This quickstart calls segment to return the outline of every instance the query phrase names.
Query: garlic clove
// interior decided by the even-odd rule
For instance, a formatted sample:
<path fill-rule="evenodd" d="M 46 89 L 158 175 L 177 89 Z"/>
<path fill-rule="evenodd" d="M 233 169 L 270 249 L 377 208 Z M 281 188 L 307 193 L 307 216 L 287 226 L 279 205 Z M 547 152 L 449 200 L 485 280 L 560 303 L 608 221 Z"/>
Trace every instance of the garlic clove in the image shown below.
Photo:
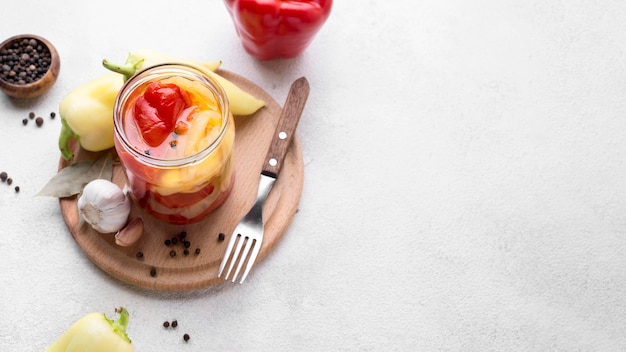
<path fill-rule="evenodd" d="M 120 246 L 127 247 L 132 245 L 138 241 L 141 237 L 143 233 L 144 226 L 142 218 L 136 218 L 131 221 L 122 229 L 115 235 L 115 243 Z"/>
<path fill-rule="evenodd" d="M 88 183 L 84 188 L 78 200 L 77 205 L 79 213 L 82 219 L 89 224 L 97 231 L 101 233 L 113 233 L 119 231 L 127 222 L 131 207 L 130 200 L 125 193 L 115 183 L 102 179 L 96 179 Z"/>

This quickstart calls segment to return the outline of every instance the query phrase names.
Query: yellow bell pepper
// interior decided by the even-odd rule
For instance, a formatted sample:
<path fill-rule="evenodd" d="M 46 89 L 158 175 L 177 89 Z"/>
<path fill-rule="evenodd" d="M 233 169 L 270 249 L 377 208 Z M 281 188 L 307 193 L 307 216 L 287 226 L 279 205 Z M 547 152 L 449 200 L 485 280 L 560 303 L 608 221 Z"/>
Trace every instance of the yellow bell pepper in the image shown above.
<path fill-rule="evenodd" d="M 201 67 L 210 71 L 216 71 L 221 65 L 222 61 L 215 61 L 203 62 L 181 58 L 174 58 L 166 54 L 154 50 L 146 49 L 141 49 L 131 52 L 126 62 L 132 61 L 136 62 L 142 59 L 142 62 L 133 69 L 137 70 L 165 63 L 172 62 L 182 63 Z"/>
<path fill-rule="evenodd" d="M 68 144 L 72 138 L 76 139 L 83 149 L 96 152 L 108 149 L 114 146 L 113 137 L 114 133 L 113 110 L 115 99 L 124 82 L 121 76 L 117 74 L 108 74 L 87 83 L 72 91 L 63 98 L 59 106 L 59 113 L 62 123 L 62 127 L 59 139 L 59 148 L 65 160 L 70 160 L 73 155 Z"/>
<path fill-rule="evenodd" d="M 126 332 L 129 318 L 129 312 L 123 307 L 116 310 L 120 315 L 119 319 L 115 321 L 107 318 L 105 314 L 101 313 L 91 313 L 83 317 L 77 321 L 61 336 L 51 345 L 44 352 L 134 352 L 134 347 Z"/>
<path fill-rule="evenodd" d="M 224 90 L 228 99 L 230 111 L 237 116 L 241 116 L 250 115 L 265 106 L 265 102 L 253 96 L 225 78 L 214 72 L 221 64 L 221 62 L 213 63 L 207 63 L 177 58 L 173 58 L 161 53 L 145 49 L 136 51 L 128 55 L 125 65 L 117 65 L 112 63 L 107 60 L 103 60 L 103 65 L 110 70 L 124 75 L 126 79 L 130 78 L 137 70 L 164 63 L 177 63 L 186 64 L 195 68 L 218 81 Z"/>

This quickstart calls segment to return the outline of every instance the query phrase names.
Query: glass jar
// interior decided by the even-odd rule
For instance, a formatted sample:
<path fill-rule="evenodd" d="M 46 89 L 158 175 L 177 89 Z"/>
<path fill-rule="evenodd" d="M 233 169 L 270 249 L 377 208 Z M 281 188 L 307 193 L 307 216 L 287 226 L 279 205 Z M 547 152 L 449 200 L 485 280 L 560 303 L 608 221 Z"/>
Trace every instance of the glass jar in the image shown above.
<path fill-rule="evenodd" d="M 114 109 L 114 137 L 115 147 L 127 176 L 130 196 L 138 205 L 156 218 L 174 224 L 185 224 L 198 221 L 222 204 L 227 198 L 234 184 L 234 173 L 232 159 L 235 137 L 234 120 L 224 91 L 217 81 L 197 68 L 188 65 L 171 63 L 154 66 L 137 73 L 126 82 L 117 97 Z"/>

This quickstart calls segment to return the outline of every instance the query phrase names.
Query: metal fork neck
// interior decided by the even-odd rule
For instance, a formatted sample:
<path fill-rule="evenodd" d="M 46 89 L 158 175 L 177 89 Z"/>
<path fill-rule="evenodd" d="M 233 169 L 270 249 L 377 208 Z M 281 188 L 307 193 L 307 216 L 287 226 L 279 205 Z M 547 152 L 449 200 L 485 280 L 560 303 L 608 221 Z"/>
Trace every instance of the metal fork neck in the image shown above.
<path fill-rule="evenodd" d="M 254 218 L 252 216 L 257 216 L 261 217 L 262 213 L 262 208 L 264 203 L 276 180 L 275 178 L 261 174 L 259 185 L 255 202 L 250 211 L 246 217 Z"/>

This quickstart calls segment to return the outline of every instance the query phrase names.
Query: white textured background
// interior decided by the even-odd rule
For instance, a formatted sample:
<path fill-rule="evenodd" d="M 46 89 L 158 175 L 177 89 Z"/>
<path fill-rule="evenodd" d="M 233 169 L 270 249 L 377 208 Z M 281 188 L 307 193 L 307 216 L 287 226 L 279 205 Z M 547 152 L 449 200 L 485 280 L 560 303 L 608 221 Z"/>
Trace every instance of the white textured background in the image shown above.
<path fill-rule="evenodd" d="M 62 58 L 61 76 L 50 93 L 34 101 L 18 102 L 0 95 L 0 169 L 8 172 L 23 190 L 18 194 L 0 183 L 0 287 L 0 351 L 41 351 L 82 315 L 95 310 L 112 315 L 114 306 L 125 305 L 131 312 L 130 334 L 140 351 L 626 351 L 626 3 L 622 1 L 558 0 L 336 1 L 332 15 L 309 49 L 297 59 L 259 62 L 244 54 L 222 1 L 24 1 L 3 2 L 0 38 L 29 32 L 52 40 Z M 105 57 L 121 61 L 130 50 L 149 47 L 182 57 L 223 60 L 223 67 L 255 81 L 282 104 L 291 81 L 304 74 L 313 86 L 298 132 L 305 160 L 304 188 L 299 211 L 286 235 L 271 254 L 255 268 L 243 286 L 224 285 L 189 293 L 152 292 L 122 284 L 93 265 L 71 239 L 55 199 L 33 197 L 56 171 L 59 155 L 55 145 L 60 125 L 58 119 L 39 128 L 20 124 L 30 110 L 44 115 L 56 110 L 61 97 L 79 84 L 103 73 L 98 63 Z M 163 330 L 161 322 L 176 319 L 181 323 L 177 332 Z M 184 331 L 192 335 L 189 344 L 181 342 Z"/>

